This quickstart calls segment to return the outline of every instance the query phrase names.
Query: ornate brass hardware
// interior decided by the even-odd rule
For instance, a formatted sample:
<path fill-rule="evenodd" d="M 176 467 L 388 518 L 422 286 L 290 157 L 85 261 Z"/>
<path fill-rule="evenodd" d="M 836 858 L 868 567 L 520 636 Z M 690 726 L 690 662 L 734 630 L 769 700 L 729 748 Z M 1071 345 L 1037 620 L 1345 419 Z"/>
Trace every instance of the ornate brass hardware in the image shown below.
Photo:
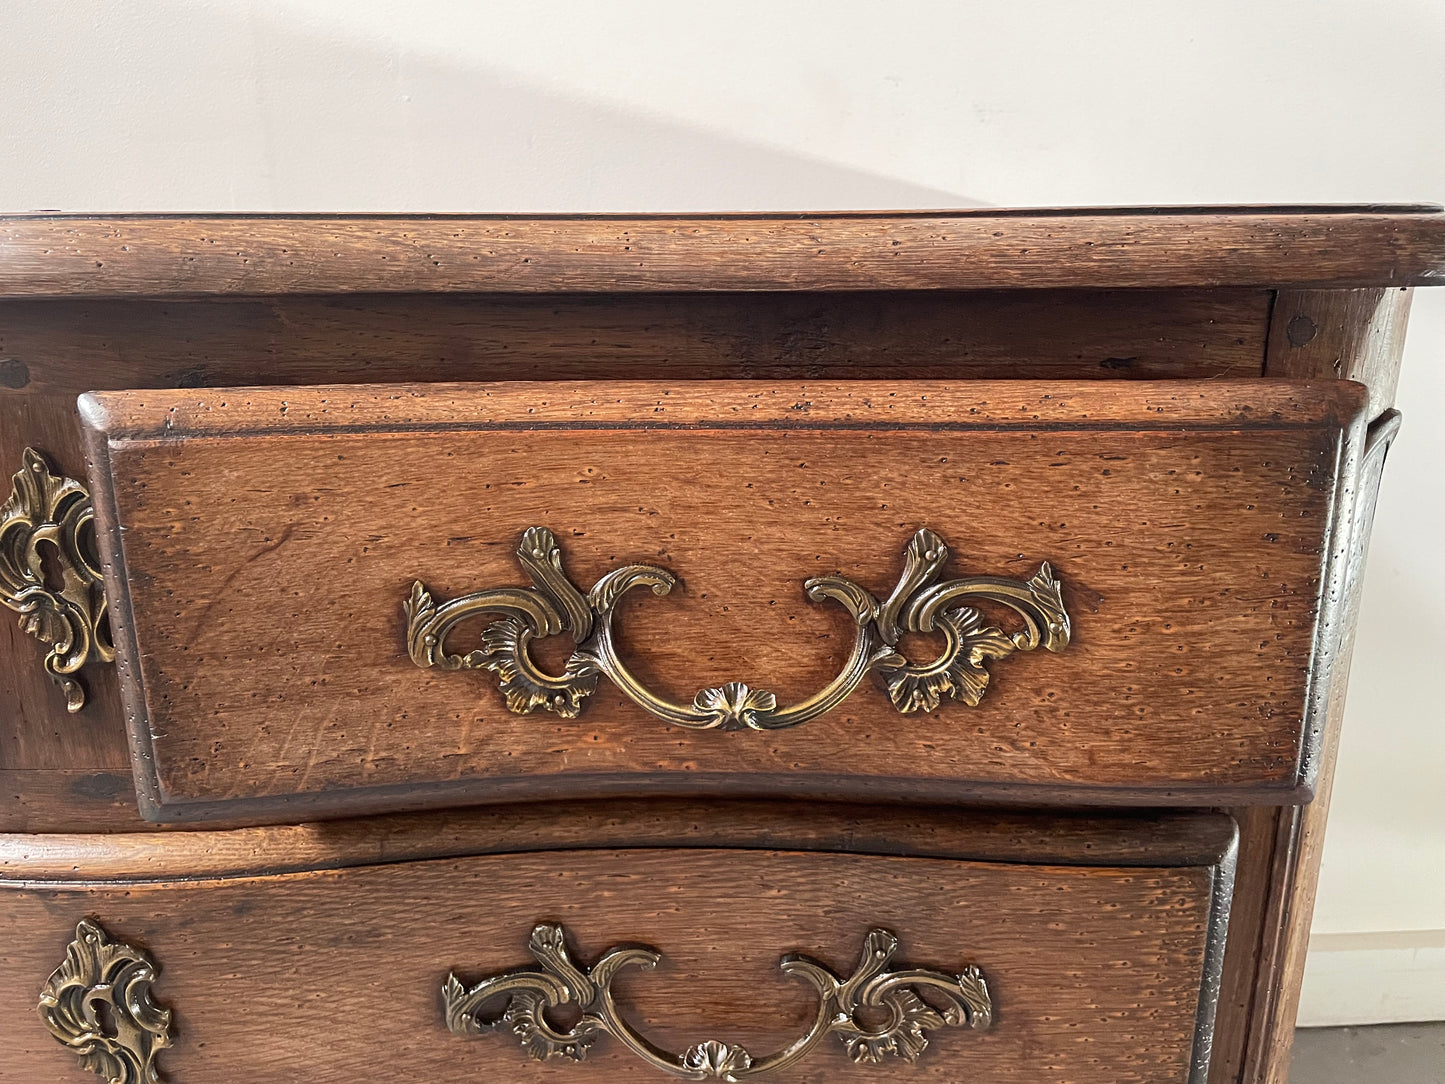
<path fill-rule="evenodd" d="M 159 969 L 145 952 L 111 938 L 97 922 L 87 919 L 78 924 L 75 940 L 67 947 L 65 962 L 52 974 L 41 993 L 38 1010 L 42 1020 L 57 1040 L 77 1054 L 81 1067 L 102 1075 L 109 1084 L 163 1084 L 155 1062 L 158 1052 L 173 1043 L 171 1012 L 152 1001 L 151 988 Z"/>
<path fill-rule="evenodd" d="M 418 667 L 489 670 L 498 677 L 510 711 L 527 714 L 540 707 L 564 717 L 576 717 L 603 673 L 632 701 L 668 723 L 693 729 L 742 728 L 773 730 L 797 725 L 837 707 L 873 669 L 878 671 L 898 712 L 935 711 L 944 695 L 977 706 L 989 683 L 984 661 L 1040 647 L 1057 653 L 1069 642 L 1070 621 L 1062 602 L 1060 585 L 1045 562 L 1029 581 L 983 576 L 936 582 L 949 551 L 932 530 L 920 529 L 905 550 L 905 568 L 895 589 L 881 602 L 865 588 L 838 575 L 808 579 L 804 589 L 812 601 L 832 600 L 846 607 L 856 626 L 854 645 L 840 673 L 822 690 L 795 704 L 779 707 L 775 695 L 735 681 L 698 692 L 690 705 L 672 702 L 646 689 L 620 659 L 613 637 L 614 606 L 625 592 L 642 585 L 663 596 L 677 583 L 673 573 L 650 565 L 629 565 L 606 573 L 585 596 L 563 572 L 560 550 L 551 531 L 535 526 L 524 533 L 517 555 L 534 586 L 493 588 L 438 603 L 420 582 L 414 583 L 405 608 L 409 654 Z M 532 640 L 567 631 L 577 645 L 561 675 L 546 674 L 528 652 Z M 481 632 L 481 647 L 464 655 L 448 654 L 444 646 L 448 635 L 460 621 L 484 614 L 502 615 Z M 937 632 L 946 638 L 942 653 L 930 663 L 913 664 L 895 649 L 903 632 Z M 964 602 L 996 603 L 1020 615 L 1024 628 L 1011 634 L 986 623 L 982 613 Z"/>
<path fill-rule="evenodd" d="M 115 655 L 106 618 L 106 603 L 94 538 L 94 513 L 89 493 L 83 483 L 54 474 L 43 456 L 33 449 L 25 449 L 22 469 L 14 475 L 12 495 L 0 509 L 0 602 L 19 614 L 21 628 L 50 647 L 43 666 L 62 687 L 70 713 L 78 712 L 87 698 L 84 687 L 75 675 L 88 660 L 113 662 Z M 54 560 L 48 570 L 42 545 L 50 547 Z"/>
<path fill-rule="evenodd" d="M 633 945 L 612 947 L 588 969 L 579 969 L 569 957 L 562 925 L 542 923 L 533 929 L 528 948 L 540 966 L 520 968 L 495 975 L 468 989 L 453 973 L 442 988 L 448 1029 L 459 1036 L 509 1030 L 535 1060 L 557 1058 L 582 1061 L 601 1034 L 611 1035 L 647 1063 L 670 1074 L 694 1080 L 715 1079 L 738 1081 L 784 1069 L 801 1060 L 829 1034 L 836 1034 L 855 1063 L 877 1063 L 892 1054 L 914 1062 L 928 1045 L 928 1030 L 947 1026 L 989 1027 L 993 1010 L 986 982 L 978 967 L 968 966 L 960 975 L 925 969 L 888 969 L 899 943 L 894 934 L 878 928 L 867 933 L 859 961 L 846 979 L 807 955 L 791 954 L 781 957 L 780 969 L 814 984 L 821 1000 L 809 1032 L 779 1051 L 757 1059 L 740 1046 L 712 1040 L 697 1043 L 680 1055 L 657 1047 L 624 1020 L 610 990 L 613 979 L 625 967 L 653 968 L 663 958 L 656 949 Z M 568 1030 L 561 1030 L 547 1019 L 546 1010 L 571 1003 L 582 1015 Z M 860 1021 L 860 1009 L 876 1017 L 878 1023 Z"/>

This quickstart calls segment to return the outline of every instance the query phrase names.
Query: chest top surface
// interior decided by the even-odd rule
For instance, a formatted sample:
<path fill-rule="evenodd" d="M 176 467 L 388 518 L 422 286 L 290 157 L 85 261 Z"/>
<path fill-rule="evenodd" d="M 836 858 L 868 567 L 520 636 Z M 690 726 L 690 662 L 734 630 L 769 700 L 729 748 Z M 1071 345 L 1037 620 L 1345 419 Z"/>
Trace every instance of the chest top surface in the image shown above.
<path fill-rule="evenodd" d="M 1445 214 L 1437 204 L 1242 207 L 1102 208 L 833 213 L 592 215 L 108 215 L 40 214 L 0 217 L 0 297 L 84 297 L 384 293 L 640 293 L 682 291 L 802 291 L 1038 289 L 1043 288 L 1338 287 L 1427 285 L 1445 280 Z"/>

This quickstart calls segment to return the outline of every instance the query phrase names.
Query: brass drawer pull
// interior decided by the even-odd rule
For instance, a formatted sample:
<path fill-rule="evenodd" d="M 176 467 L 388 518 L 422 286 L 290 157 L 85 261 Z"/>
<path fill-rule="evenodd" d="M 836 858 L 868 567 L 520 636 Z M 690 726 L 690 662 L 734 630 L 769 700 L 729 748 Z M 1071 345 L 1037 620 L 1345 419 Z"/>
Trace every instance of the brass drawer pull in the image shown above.
<path fill-rule="evenodd" d="M 612 627 L 617 599 L 637 586 L 665 596 L 677 582 L 672 572 L 651 565 L 628 565 L 605 574 L 585 596 L 563 572 L 561 552 L 551 531 L 535 526 L 525 532 L 516 555 L 534 586 L 494 588 L 439 602 L 417 581 L 405 606 L 409 655 L 420 668 L 487 669 L 498 677 L 510 711 L 526 714 L 540 707 L 568 718 L 577 716 L 603 673 L 632 701 L 667 723 L 694 729 L 735 728 L 774 730 L 798 725 L 837 707 L 873 669 L 881 674 L 897 711 L 936 710 L 943 696 L 978 705 L 990 678 L 983 662 L 1040 647 L 1057 653 L 1069 642 L 1070 621 L 1062 602 L 1060 585 L 1046 562 L 1027 582 L 985 575 L 936 583 L 949 549 L 932 530 L 918 530 L 905 551 L 905 568 L 895 589 L 881 602 L 865 588 L 839 575 L 808 579 L 804 589 L 812 601 L 833 600 L 847 608 L 857 627 L 853 647 L 840 673 L 820 691 L 797 703 L 780 707 L 774 694 L 736 681 L 699 691 L 690 704 L 675 703 L 651 692 L 627 669 L 616 648 Z M 567 631 L 577 645 L 560 676 L 540 671 L 528 650 L 532 640 Z M 903 632 L 936 632 L 944 634 L 945 648 L 935 660 L 914 665 L 895 648 Z M 481 647 L 464 655 L 448 654 L 443 645 L 457 623 L 482 614 L 501 615 L 481 632 Z M 1023 621 L 1024 630 L 1010 633 L 989 624 L 971 602 L 995 603 L 1014 611 Z"/>
<path fill-rule="evenodd" d="M 877 1063 L 892 1054 L 913 1063 L 928 1045 L 927 1030 L 948 1026 L 989 1027 L 993 1010 L 985 978 L 973 965 L 956 974 L 926 969 L 887 969 L 899 945 L 895 935 L 879 928 L 867 933 L 858 963 L 847 978 L 841 978 L 825 965 L 800 953 L 783 956 L 780 969 L 814 984 L 819 994 L 819 1008 L 807 1033 L 779 1051 L 757 1059 L 740 1046 L 712 1040 L 697 1043 L 680 1055 L 657 1047 L 625 1021 L 610 991 L 613 978 L 625 967 L 654 968 L 663 957 L 656 949 L 635 945 L 613 946 L 587 970 L 579 969 L 569 957 L 564 927 L 548 923 L 535 926 L 527 947 L 540 966 L 519 968 L 491 976 L 468 988 L 453 973 L 443 987 L 446 1023 L 453 1034 L 472 1036 L 509 1030 L 533 1058 L 583 1060 L 600 1035 L 612 1035 L 648 1064 L 673 1075 L 693 1079 L 737 1081 L 784 1069 L 801 1060 L 829 1034 L 836 1034 L 855 1063 Z M 548 1021 L 545 1010 L 575 1004 L 582 1014 L 573 1027 L 562 1031 Z M 876 1025 L 858 1021 L 858 1010 L 870 1010 L 881 1019 Z"/>

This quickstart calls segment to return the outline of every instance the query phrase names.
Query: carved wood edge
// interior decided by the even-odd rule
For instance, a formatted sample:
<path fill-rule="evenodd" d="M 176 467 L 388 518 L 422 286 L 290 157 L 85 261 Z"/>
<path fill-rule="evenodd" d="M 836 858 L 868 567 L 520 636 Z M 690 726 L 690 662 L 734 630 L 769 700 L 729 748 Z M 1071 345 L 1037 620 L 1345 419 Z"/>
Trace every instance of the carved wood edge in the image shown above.
<path fill-rule="evenodd" d="M 0 885 L 47 883 L 59 889 L 78 885 L 152 883 L 191 879 L 269 876 L 405 862 L 521 853 L 659 848 L 802 851 L 1069 866 L 1171 868 L 1216 865 L 1234 844 L 1235 822 L 1225 814 L 1194 812 L 1070 813 L 801 802 L 791 799 L 690 799 L 624 797 L 590 801 L 537 802 L 367 817 L 307 824 L 160 832 L 0 834 Z"/>
<path fill-rule="evenodd" d="M 838 707 L 872 671 L 881 676 L 894 707 L 901 713 L 936 710 L 945 696 L 975 707 L 986 691 L 990 676 L 984 661 L 1039 648 L 1058 653 L 1070 642 L 1070 620 L 1063 603 L 1061 585 L 1046 562 L 1027 582 L 983 575 L 937 583 L 949 549 L 931 529 L 918 530 L 905 551 L 904 571 L 890 594 L 881 601 L 865 588 L 839 575 L 810 578 L 803 587 L 811 601 L 834 601 L 846 609 L 855 627 L 854 645 L 835 679 L 798 703 L 780 706 L 774 693 L 736 681 L 700 690 L 689 703 L 674 702 L 653 692 L 630 672 L 612 635 L 616 604 L 626 592 L 641 587 L 666 596 L 678 582 L 673 572 L 651 565 L 627 565 L 607 573 L 585 594 L 564 574 L 561 551 L 551 530 L 535 526 L 525 531 L 516 555 L 533 586 L 493 588 L 438 602 L 419 580 L 404 603 L 407 648 L 415 665 L 446 670 L 485 669 L 496 675 L 510 711 L 524 715 L 540 708 L 566 718 L 577 717 L 603 674 L 636 705 L 669 724 L 685 728 L 775 730 L 796 726 Z M 532 640 L 568 632 L 577 646 L 559 676 L 541 671 L 528 650 Z M 929 663 L 913 664 L 896 649 L 904 632 L 939 632 L 945 638 L 942 653 Z M 481 646 L 463 655 L 446 651 L 447 637 L 460 622 L 484 615 L 496 617 L 481 631 Z M 1022 619 L 1023 629 L 1012 633 L 987 623 L 981 611 L 965 602 L 996 604 Z"/>

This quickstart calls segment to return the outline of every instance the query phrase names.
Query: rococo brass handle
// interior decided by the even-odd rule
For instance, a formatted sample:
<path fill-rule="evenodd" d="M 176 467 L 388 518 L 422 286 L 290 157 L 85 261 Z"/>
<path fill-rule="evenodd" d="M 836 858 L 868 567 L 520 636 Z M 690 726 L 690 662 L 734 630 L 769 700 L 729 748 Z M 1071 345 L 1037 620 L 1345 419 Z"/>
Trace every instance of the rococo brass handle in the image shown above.
<path fill-rule="evenodd" d="M 551 531 L 537 526 L 525 531 L 516 556 L 534 586 L 492 588 L 438 603 L 419 581 L 404 604 L 409 655 L 420 668 L 487 669 L 498 677 L 510 711 L 526 714 L 541 708 L 569 718 L 577 716 L 603 673 L 632 701 L 667 723 L 692 729 L 743 728 L 774 730 L 799 725 L 836 707 L 874 670 L 878 671 L 898 712 L 935 711 L 944 695 L 977 706 L 990 680 L 983 662 L 1040 647 L 1056 653 L 1068 644 L 1071 624 L 1062 602 L 1060 584 L 1046 562 L 1027 582 L 984 575 L 935 583 L 949 552 L 945 542 L 930 529 L 918 530 L 905 551 L 905 568 L 897 585 L 883 602 L 857 583 L 837 575 L 808 579 L 804 589 L 812 601 L 832 600 L 846 607 L 856 626 L 853 648 L 839 674 L 820 691 L 794 704 L 780 707 L 774 694 L 736 681 L 699 691 L 690 704 L 675 703 L 651 692 L 626 668 L 613 639 L 614 606 L 624 593 L 640 585 L 665 596 L 677 582 L 672 572 L 651 565 L 629 565 L 608 572 L 584 595 L 563 572 L 561 552 Z M 530 656 L 530 642 L 565 631 L 577 645 L 560 676 L 544 673 Z M 913 664 L 896 649 L 902 633 L 938 631 L 946 638 L 943 652 L 930 663 Z M 459 622 L 484 614 L 501 616 L 482 630 L 480 647 L 462 656 L 446 652 L 447 636 Z M 971 602 L 999 604 L 1022 617 L 1023 630 L 1011 633 L 989 624 Z"/>
<path fill-rule="evenodd" d="M 563 926 L 543 923 L 533 929 L 528 948 L 540 966 L 519 968 L 491 976 L 468 988 L 453 973 L 443 987 L 446 1024 L 453 1034 L 472 1036 L 509 1030 L 533 1058 L 583 1060 L 601 1034 L 612 1035 L 646 1063 L 673 1075 L 695 1080 L 739 1081 L 784 1069 L 801 1060 L 829 1034 L 836 1034 L 855 1063 L 877 1063 L 892 1054 L 914 1062 L 928 1045 L 927 1031 L 949 1025 L 984 1029 L 992 1022 L 993 1008 L 986 982 L 979 968 L 969 965 L 959 975 L 928 969 L 888 969 L 899 943 L 893 933 L 875 928 L 865 936 L 861 955 L 851 974 L 843 979 L 819 961 L 797 953 L 782 956 L 780 968 L 811 983 L 819 993 L 819 1008 L 807 1033 L 782 1049 L 757 1059 L 742 1047 L 713 1040 L 700 1042 L 678 1055 L 655 1045 L 625 1021 L 613 998 L 611 982 L 626 967 L 654 968 L 663 957 L 655 949 L 631 944 L 608 949 L 590 968 L 580 969 L 569 956 Z M 570 1004 L 582 1012 L 576 1023 L 564 1031 L 549 1021 L 545 1011 Z M 860 1010 L 878 1022 L 859 1020 Z"/>

